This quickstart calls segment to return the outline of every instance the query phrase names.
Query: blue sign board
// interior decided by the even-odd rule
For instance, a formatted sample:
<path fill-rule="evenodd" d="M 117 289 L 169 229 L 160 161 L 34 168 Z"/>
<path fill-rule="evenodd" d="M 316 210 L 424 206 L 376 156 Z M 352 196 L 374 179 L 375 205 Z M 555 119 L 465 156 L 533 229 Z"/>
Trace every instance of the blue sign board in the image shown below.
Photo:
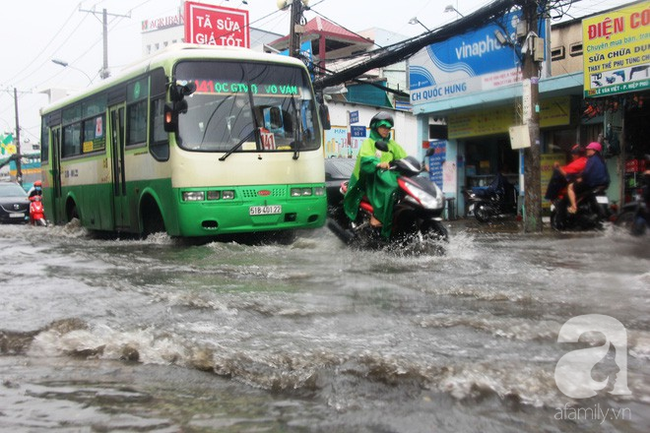
<path fill-rule="evenodd" d="M 353 111 L 349 113 L 350 123 L 351 124 L 358 123 L 359 121 L 359 111 Z"/>
<path fill-rule="evenodd" d="M 521 63 L 515 51 L 521 47 L 500 44 L 494 33 L 499 32 L 510 41 L 517 42 L 516 31 L 517 25 L 521 20 L 522 11 L 515 11 L 496 18 L 483 27 L 451 38 L 443 42 L 432 44 L 418 52 L 409 62 L 409 76 L 411 103 L 415 105 L 437 101 L 502 87 L 521 81 Z M 537 32 L 540 37 L 545 38 L 545 24 L 542 20 Z"/>
<path fill-rule="evenodd" d="M 429 152 L 426 152 L 430 155 L 428 162 L 429 176 L 431 181 L 435 183 L 439 188 L 443 189 L 443 164 L 446 159 L 446 140 L 434 140 L 430 142 Z"/>
<path fill-rule="evenodd" d="M 366 136 L 366 127 L 364 126 L 350 126 L 351 132 L 351 137 L 361 138 L 365 138 Z"/>

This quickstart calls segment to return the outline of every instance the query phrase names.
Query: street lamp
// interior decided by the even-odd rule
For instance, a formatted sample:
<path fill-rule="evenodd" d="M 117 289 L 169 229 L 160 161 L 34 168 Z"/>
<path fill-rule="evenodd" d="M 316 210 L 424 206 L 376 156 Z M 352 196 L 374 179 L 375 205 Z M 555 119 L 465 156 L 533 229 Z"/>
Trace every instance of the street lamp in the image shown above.
<path fill-rule="evenodd" d="M 450 12 L 456 12 L 460 17 L 464 17 L 464 15 L 457 10 L 453 5 L 447 5 L 444 10 L 445 13 Z"/>
<path fill-rule="evenodd" d="M 414 17 L 410 19 L 408 23 L 412 25 L 420 24 L 421 26 L 427 30 L 427 32 L 428 32 L 432 31 L 422 23 L 417 17 Z"/>
<path fill-rule="evenodd" d="M 93 81 L 87 73 L 80 69 L 69 65 L 69 63 L 62 60 L 56 59 L 51 59 L 52 62 L 65 68 L 69 68 L 77 71 L 82 73 L 89 80 L 89 84 L 93 84 Z"/>

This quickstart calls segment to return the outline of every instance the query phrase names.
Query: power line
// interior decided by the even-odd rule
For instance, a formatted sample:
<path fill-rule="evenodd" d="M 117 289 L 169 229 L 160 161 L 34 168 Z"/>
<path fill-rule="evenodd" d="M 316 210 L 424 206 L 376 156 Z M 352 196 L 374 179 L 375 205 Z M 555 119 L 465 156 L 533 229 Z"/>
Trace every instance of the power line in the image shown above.
<path fill-rule="evenodd" d="M 105 7 L 102 11 L 102 21 L 101 19 L 103 29 L 102 33 L 103 37 L 103 65 L 99 76 L 103 79 L 108 78 L 110 74 L 108 66 L 108 16 L 117 17 L 125 17 L 130 18 L 130 11 L 128 15 L 116 14 L 107 12 Z M 93 14 L 93 16 L 97 17 L 97 13 L 94 8 L 91 10 L 85 10 L 79 9 L 80 12 L 84 12 Z"/>
<path fill-rule="evenodd" d="M 41 51 L 22 69 L 13 76 L 6 81 L 10 82 L 17 78 L 33 65 L 37 61 L 42 58 L 48 47 L 53 44 L 55 40 L 61 33 L 65 28 L 76 12 L 76 7 L 71 14 L 66 20 L 61 27 Z M 36 68 L 33 72 L 21 78 L 17 83 L 27 79 L 39 71 L 40 68 Z M 74 29 L 72 34 L 65 40 L 62 43 L 54 52 L 58 51 L 61 47 L 71 36 L 79 27 L 83 21 L 83 19 L 75 29 Z M 46 62 L 42 62 L 40 66 L 41 66 Z"/>

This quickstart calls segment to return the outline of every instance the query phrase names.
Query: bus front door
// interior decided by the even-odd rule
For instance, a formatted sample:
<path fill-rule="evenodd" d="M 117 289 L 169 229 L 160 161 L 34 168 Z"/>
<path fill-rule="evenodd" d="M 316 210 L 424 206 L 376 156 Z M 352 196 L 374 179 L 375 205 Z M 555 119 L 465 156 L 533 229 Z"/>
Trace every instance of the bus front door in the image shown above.
<path fill-rule="evenodd" d="M 51 151 L 51 161 L 52 167 L 51 171 L 52 179 L 52 209 L 55 214 L 51 216 L 52 220 L 58 223 L 68 223 L 65 208 L 65 204 L 62 195 L 61 172 L 61 127 L 56 127 L 51 130 L 51 143 L 50 147 Z"/>
<path fill-rule="evenodd" d="M 125 121 L 125 109 L 122 104 L 121 106 L 110 108 L 111 132 L 111 158 L 112 188 L 113 214 L 114 226 L 116 230 L 123 229 L 127 229 L 130 225 L 127 190 L 125 180 Z"/>

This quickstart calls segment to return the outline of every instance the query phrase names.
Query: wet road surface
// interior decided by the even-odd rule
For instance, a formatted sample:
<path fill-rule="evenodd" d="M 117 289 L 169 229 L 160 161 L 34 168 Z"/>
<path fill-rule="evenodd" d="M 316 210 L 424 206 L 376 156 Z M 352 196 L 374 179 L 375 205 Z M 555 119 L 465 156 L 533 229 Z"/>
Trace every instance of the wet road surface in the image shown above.
<path fill-rule="evenodd" d="M 444 256 L 351 250 L 324 229 L 300 234 L 292 245 L 221 242 L 193 245 L 158 235 L 146 240 L 98 239 L 77 226 L 40 228 L 0 225 L 4 272 L 1 277 L 3 304 L 0 314 L 0 430 L 18 432 L 59 431 L 129 431 L 182 432 L 237 431 L 418 432 L 600 431 L 647 432 L 650 425 L 650 317 L 649 313 L 650 261 L 648 238 L 636 239 L 608 228 L 604 233 L 570 234 L 522 234 L 515 223 L 481 227 L 470 222 L 451 225 L 451 241 Z M 553 373 L 559 360 L 572 349 L 603 346 L 605 336 L 591 332 L 574 345 L 557 343 L 560 327 L 575 316 L 601 314 L 621 321 L 627 332 L 627 380 L 631 395 L 607 394 L 617 373 L 613 348 L 592 370 L 594 380 L 610 380 L 610 386 L 591 399 L 572 399 L 559 390 Z"/>

